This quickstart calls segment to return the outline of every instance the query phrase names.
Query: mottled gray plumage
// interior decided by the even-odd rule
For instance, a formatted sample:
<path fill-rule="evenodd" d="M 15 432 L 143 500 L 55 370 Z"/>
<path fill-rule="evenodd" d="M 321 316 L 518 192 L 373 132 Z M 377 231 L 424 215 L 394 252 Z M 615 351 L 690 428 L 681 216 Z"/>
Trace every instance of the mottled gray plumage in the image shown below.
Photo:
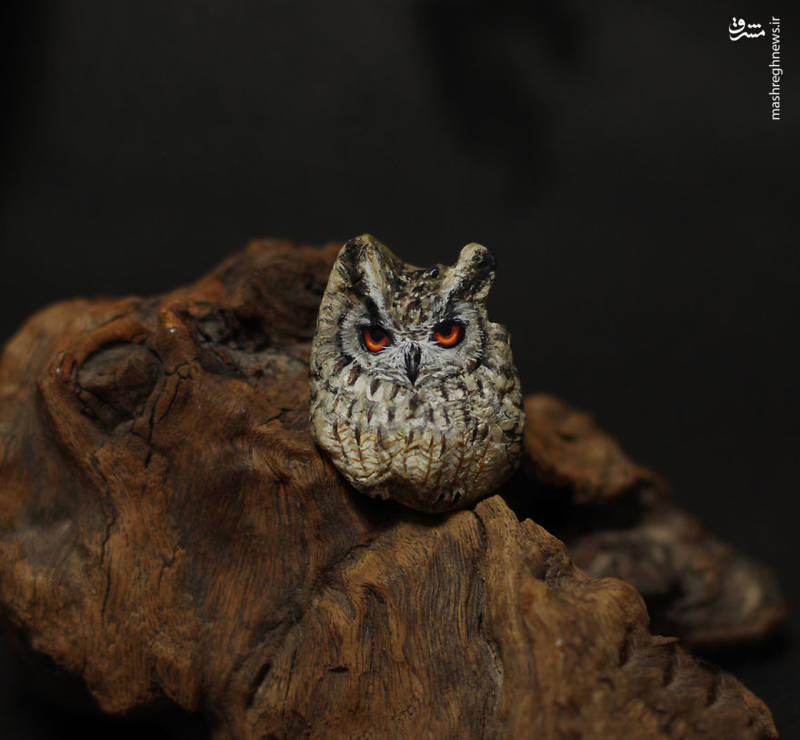
<path fill-rule="evenodd" d="M 475 243 L 463 247 L 456 265 L 421 269 L 404 263 L 371 235 L 363 235 L 347 242 L 339 253 L 322 300 L 311 355 L 311 429 L 317 441 L 348 480 L 361 492 L 380 498 L 392 498 L 418 510 L 439 511 L 460 506 L 494 490 L 513 471 L 519 459 L 524 418 L 519 380 L 512 357 L 507 329 L 488 320 L 485 303 L 494 277 L 494 259 L 486 248 Z"/>

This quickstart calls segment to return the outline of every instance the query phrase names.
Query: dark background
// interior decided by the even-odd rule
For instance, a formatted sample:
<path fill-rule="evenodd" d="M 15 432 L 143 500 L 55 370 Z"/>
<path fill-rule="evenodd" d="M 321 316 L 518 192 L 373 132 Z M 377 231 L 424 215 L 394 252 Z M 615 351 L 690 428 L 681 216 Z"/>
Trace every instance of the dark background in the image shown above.
<path fill-rule="evenodd" d="M 372 232 L 411 263 L 451 262 L 464 242 L 481 241 L 494 251 L 500 263 L 490 313 L 510 327 L 525 391 L 549 391 L 593 412 L 634 457 L 666 475 L 680 504 L 701 516 L 712 532 L 779 571 L 789 604 L 800 614 L 798 453 L 800 443 L 797 347 L 800 312 L 800 259 L 797 252 L 798 32 L 784 5 L 682 2 L 525 2 L 474 0 L 291 2 L 59 2 L 47 7 L 15 0 L 0 10 L 4 112 L 0 123 L 0 341 L 5 341 L 30 313 L 50 302 L 85 294 L 157 293 L 193 280 L 254 236 L 279 236 L 319 242 Z M 713 656 L 767 702 L 784 737 L 800 736 L 798 651 L 790 635 L 764 647 Z M 0 670 L 2 737 L 67 737 L 85 721 L 32 700 L 7 668 Z M 767 25 L 771 14 L 783 17 L 783 120 L 770 120 L 767 39 L 729 41 L 727 28 L 733 14 Z M 96 719 L 87 727 L 120 735 L 120 726 Z"/>

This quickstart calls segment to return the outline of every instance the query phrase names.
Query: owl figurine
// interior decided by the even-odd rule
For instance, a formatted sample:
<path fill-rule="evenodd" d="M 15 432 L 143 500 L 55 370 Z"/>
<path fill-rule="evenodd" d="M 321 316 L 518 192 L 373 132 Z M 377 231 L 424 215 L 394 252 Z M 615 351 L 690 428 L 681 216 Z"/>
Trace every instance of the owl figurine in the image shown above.
<path fill-rule="evenodd" d="M 495 259 L 485 247 L 474 243 L 464 246 L 455 265 L 419 268 L 403 262 L 373 236 L 366 234 L 346 242 L 337 256 L 320 307 L 310 358 L 311 432 L 344 477 L 358 490 L 376 498 L 389 498 L 421 511 L 442 511 L 462 506 L 496 489 L 514 470 L 520 457 L 524 416 L 519 378 L 512 358 L 509 333 L 502 325 L 488 321 L 486 300 L 494 278 Z"/>

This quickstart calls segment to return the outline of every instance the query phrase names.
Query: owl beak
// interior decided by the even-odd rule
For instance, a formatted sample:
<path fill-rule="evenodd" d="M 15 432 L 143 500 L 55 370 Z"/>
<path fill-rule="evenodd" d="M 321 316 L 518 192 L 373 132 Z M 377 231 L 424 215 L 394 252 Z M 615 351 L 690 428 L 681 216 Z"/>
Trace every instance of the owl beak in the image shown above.
<path fill-rule="evenodd" d="M 421 353 L 420 347 L 416 344 L 411 343 L 405 350 L 405 368 L 412 385 L 414 384 L 418 376 Z"/>

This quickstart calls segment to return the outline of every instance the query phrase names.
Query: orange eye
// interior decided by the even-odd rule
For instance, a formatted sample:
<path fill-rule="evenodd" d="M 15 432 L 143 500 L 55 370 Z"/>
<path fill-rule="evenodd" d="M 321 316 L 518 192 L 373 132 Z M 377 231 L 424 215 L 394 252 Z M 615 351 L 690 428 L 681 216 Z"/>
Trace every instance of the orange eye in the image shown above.
<path fill-rule="evenodd" d="M 380 327 L 376 326 L 362 328 L 362 335 L 364 344 L 369 351 L 376 353 L 384 349 L 389 343 L 389 336 L 387 332 Z"/>
<path fill-rule="evenodd" d="M 433 339 L 440 345 L 444 347 L 454 347 L 463 339 L 464 333 L 464 325 L 455 321 L 447 321 L 439 324 L 434 328 Z"/>

